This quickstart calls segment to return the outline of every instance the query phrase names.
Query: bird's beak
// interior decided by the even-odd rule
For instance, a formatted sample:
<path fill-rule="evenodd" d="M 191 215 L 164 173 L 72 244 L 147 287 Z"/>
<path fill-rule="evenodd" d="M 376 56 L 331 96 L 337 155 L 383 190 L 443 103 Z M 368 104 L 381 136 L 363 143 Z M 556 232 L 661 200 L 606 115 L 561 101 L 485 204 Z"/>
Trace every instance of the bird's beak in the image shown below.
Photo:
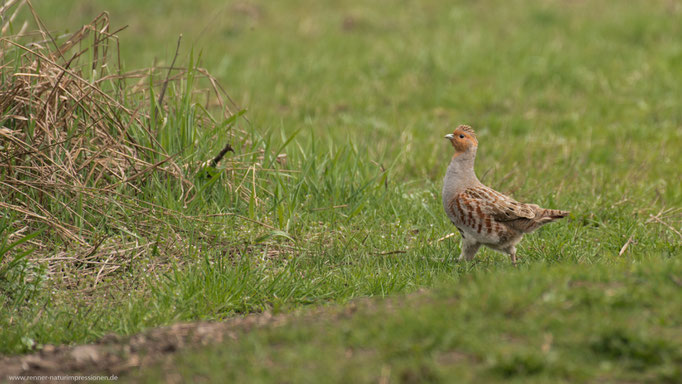
<path fill-rule="evenodd" d="M 451 140 L 455 137 L 454 136 L 453 134 L 448 134 L 443 137 L 445 138 Z"/>

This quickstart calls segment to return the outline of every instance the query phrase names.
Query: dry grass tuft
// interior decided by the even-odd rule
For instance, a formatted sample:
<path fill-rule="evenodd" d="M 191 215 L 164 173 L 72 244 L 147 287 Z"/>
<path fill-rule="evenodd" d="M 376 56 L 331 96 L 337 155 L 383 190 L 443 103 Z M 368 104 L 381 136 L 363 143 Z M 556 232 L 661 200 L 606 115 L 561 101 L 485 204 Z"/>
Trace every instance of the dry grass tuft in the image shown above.
<path fill-rule="evenodd" d="M 28 0 L 13 0 L 0 7 L 0 14 L 4 23 L 0 40 L 0 193 L 0 215 L 14 218 L 14 236 L 45 228 L 43 235 L 32 240 L 37 256 L 48 260 L 51 272 L 64 270 L 66 262 L 96 277 L 95 284 L 102 276 L 119 268 L 159 244 L 141 239 L 158 236 L 160 228 L 165 228 L 165 247 L 183 246 L 183 238 L 171 223 L 184 215 L 145 200 L 144 189 L 153 175 L 179 188 L 182 201 L 191 201 L 196 190 L 191 177 L 186 176 L 192 167 L 180 166 L 181 150 L 162 144 L 164 117 L 171 113 L 169 105 L 183 97 L 181 92 L 166 92 L 167 87 L 201 81 L 206 89 L 192 89 L 192 99 L 200 99 L 204 106 L 195 118 L 197 125 L 206 126 L 218 124 L 208 111 L 220 109 L 223 119 L 228 119 L 237 111 L 228 96 L 209 73 L 199 68 L 158 67 L 122 74 L 118 53 L 117 31 L 111 32 L 108 15 L 103 13 L 69 37 L 53 37 L 46 29 Z M 26 34 L 29 23 L 25 22 L 14 35 L 7 35 L 22 8 L 31 12 L 37 31 Z M 231 127 L 228 137 L 210 138 L 238 145 L 246 145 L 245 134 Z M 234 164 L 235 168 L 249 168 L 252 164 Z"/>

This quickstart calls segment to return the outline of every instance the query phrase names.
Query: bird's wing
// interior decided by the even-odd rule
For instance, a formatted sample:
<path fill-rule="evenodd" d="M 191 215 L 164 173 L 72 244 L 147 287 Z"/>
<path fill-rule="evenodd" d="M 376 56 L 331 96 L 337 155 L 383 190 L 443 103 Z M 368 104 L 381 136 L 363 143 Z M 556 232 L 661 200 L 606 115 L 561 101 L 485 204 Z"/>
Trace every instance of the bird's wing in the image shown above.
<path fill-rule="evenodd" d="M 476 202 L 483 214 L 490 215 L 494 220 L 502 222 L 520 219 L 533 219 L 536 215 L 536 206 L 531 204 L 526 204 L 520 203 L 511 198 L 489 188 L 485 187 L 478 187 L 465 190 L 462 194 L 465 199 Z"/>

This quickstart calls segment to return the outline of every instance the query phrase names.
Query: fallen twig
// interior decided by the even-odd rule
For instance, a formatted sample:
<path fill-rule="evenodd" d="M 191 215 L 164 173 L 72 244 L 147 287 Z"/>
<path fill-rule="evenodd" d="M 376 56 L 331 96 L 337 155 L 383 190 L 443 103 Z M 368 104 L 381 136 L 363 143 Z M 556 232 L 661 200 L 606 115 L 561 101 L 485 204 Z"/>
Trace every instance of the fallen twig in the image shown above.
<path fill-rule="evenodd" d="M 618 255 L 619 257 L 623 255 L 632 241 L 634 235 L 631 235 L 627 240 L 620 250 Z"/>
<path fill-rule="evenodd" d="M 661 224 L 662 224 L 668 228 L 675 233 L 682 239 L 682 233 L 681 233 L 673 227 L 659 218 L 658 216 L 650 215 L 650 219 L 646 222 L 656 221 Z"/>
<path fill-rule="evenodd" d="M 434 242 L 440 242 L 449 238 L 455 236 L 455 233 L 451 233 L 438 239 Z M 433 244 L 433 242 L 429 243 L 432 244 Z"/>
<path fill-rule="evenodd" d="M 406 250 L 394 250 L 396 251 L 380 252 L 372 253 L 375 255 L 386 255 L 399 254 L 403 254 L 407 252 Z"/>

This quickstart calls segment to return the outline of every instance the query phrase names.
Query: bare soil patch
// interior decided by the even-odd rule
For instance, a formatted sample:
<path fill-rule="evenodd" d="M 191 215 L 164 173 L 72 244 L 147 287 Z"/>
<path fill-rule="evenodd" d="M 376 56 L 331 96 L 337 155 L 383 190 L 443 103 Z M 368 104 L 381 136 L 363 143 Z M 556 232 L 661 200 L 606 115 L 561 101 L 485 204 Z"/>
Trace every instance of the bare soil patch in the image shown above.
<path fill-rule="evenodd" d="M 233 318 L 218 322 L 209 322 L 205 321 L 181 323 L 151 329 L 131 336 L 107 335 L 92 344 L 64 346 L 45 345 L 40 351 L 31 354 L 14 356 L 0 356 L 0 380 L 7 380 L 8 376 L 19 375 L 41 376 L 70 375 L 109 375 L 124 376 L 142 368 L 170 361 L 178 352 L 200 348 L 232 340 L 237 340 L 241 335 L 259 328 L 281 326 L 293 321 L 302 322 L 336 321 L 355 316 L 359 309 L 363 314 L 371 313 L 379 309 L 391 313 L 396 309 L 417 300 L 422 301 L 426 297 L 420 291 L 402 297 L 398 300 L 387 298 L 379 301 L 368 298 L 355 300 L 342 306 L 325 306 L 314 308 L 305 308 L 291 312 L 273 315 L 270 311 Z"/>
<path fill-rule="evenodd" d="M 200 347 L 237 338 L 239 333 L 247 332 L 256 327 L 280 324 L 285 320 L 285 315 L 273 315 L 268 312 L 231 319 L 223 322 L 204 322 L 180 323 L 169 326 L 157 328 L 131 336 L 108 335 L 92 344 L 69 346 L 59 346 L 47 345 L 40 351 L 29 355 L 0 357 L 0 372 L 4 381 L 8 376 L 19 375 L 43 376 L 58 375 L 122 375 L 132 370 L 158 362 L 181 350 Z"/>

